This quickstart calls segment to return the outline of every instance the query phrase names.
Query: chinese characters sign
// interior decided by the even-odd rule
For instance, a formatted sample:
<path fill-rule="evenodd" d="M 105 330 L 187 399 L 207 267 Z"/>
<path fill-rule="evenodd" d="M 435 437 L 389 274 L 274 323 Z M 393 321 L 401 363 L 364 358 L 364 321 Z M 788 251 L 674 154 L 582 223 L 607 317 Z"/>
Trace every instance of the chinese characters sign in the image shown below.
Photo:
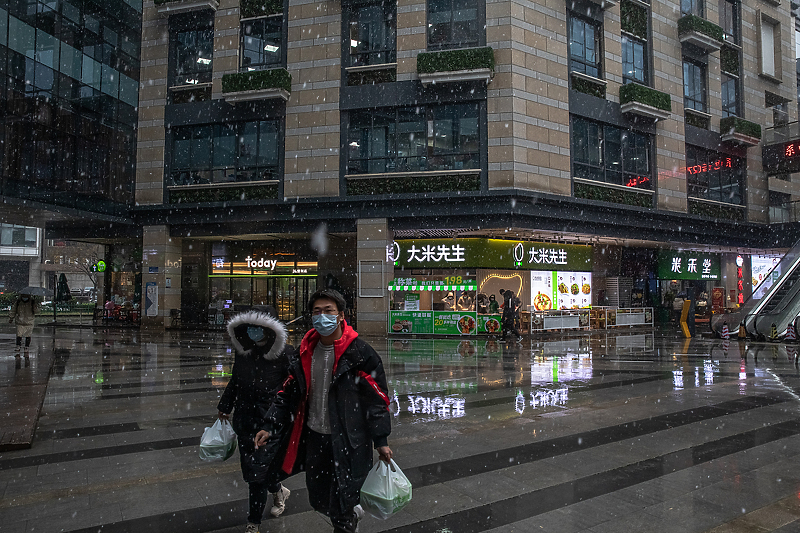
<path fill-rule="evenodd" d="M 536 270 L 567 270 L 590 271 L 592 262 L 592 250 L 590 246 L 491 239 L 432 239 L 430 240 L 397 240 L 387 247 L 387 261 L 394 263 L 396 267 L 423 268 L 498 268 Z"/>
<path fill-rule="evenodd" d="M 661 250 L 658 256 L 658 279 L 711 280 L 720 280 L 720 259 L 718 254 L 699 252 L 679 252 L 668 250 Z"/>

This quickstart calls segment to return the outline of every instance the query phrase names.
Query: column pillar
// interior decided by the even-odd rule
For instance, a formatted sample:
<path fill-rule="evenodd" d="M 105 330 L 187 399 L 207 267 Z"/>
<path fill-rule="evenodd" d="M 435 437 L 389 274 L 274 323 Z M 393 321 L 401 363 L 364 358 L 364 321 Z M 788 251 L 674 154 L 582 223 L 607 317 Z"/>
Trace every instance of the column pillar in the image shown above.
<path fill-rule="evenodd" d="M 170 309 L 180 309 L 181 265 L 182 242 L 180 238 L 174 238 L 169 236 L 169 227 L 165 225 L 147 226 L 143 227 L 142 268 L 142 291 L 141 314 L 142 326 L 146 328 L 162 329 L 169 326 L 171 321 L 170 314 Z M 148 284 L 151 288 L 150 295 L 157 293 L 157 298 L 152 299 L 158 304 L 156 309 L 150 308 L 151 314 L 155 311 L 155 316 L 148 316 Z"/>
<path fill-rule="evenodd" d="M 358 329 L 360 334 L 385 336 L 387 332 L 389 297 L 387 287 L 394 274 L 393 264 L 387 264 L 386 257 L 386 246 L 392 242 L 393 238 L 389 231 L 387 218 L 361 219 L 357 221 L 357 277 Z"/>

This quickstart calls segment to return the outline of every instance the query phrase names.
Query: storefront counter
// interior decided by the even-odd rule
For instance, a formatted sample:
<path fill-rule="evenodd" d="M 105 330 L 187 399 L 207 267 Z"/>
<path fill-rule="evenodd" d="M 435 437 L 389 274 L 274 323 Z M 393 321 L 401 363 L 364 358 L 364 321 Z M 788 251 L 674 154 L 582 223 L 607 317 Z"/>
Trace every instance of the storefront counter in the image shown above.
<path fill-rule="evenodd" d="M 590 309 L 571 309 L 569 310 L 560 310 L 538 311 L 532 313 L 532 318 L 530 326 L 530 331 L 560 330 L 569 329 L 588 329 L 590 326 L 589 313 Z"/>
<path fill-rule="evenodd" d="M 590 316 L 591 329 L 606 329 L 610 327 L 633 326 L 644 325 L 653 326 L 653 308 L 649 307 L 645 308 L 623 308 L 601 307 L 592 307 Z"/>

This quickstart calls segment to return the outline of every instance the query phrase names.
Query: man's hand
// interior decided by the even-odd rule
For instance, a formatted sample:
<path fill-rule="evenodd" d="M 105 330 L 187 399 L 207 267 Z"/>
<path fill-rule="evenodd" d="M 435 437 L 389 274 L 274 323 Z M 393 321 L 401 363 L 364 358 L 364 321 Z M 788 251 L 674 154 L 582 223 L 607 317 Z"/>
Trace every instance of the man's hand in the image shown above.
<path fill-rule="evenodd" d="M 265 445 L 270 436 L 270 433 L 264 430 L 260 430 L 256 435 L 254 439 L 255 448 L 257 449 L 261 446 Z"/>
<path fill-rule="evenodd" d="M 377 448 L 378 454 L 379 454 L 379 458 L 388 464 L 393 456 L 392 451 L 389 446 L 382 446 Z"/>
<path fill-rule="evenodd" d="M 219 411 L 218 416 L 219 419 L 223 421 L 228 421 L 230 418 L 229 414 L 227 414 L 221 411 Z"/>

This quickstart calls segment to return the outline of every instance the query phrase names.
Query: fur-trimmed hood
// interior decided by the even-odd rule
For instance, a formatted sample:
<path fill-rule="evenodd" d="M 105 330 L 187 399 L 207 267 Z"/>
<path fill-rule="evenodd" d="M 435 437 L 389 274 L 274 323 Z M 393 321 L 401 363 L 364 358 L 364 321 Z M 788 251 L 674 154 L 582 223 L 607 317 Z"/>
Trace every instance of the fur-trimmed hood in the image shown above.
<path fill-rule="evenodd" d="M 278 320 L 265 313 L 256 311 L 248 311 L 235 316 L 227 323 L 227 331 L 233 345 L 237 352 L 246 355 L 250 355 L 256 346 L 247 334 L 247 328 L 251 326 L 260 326 L 266 329 L 268 334 L 267 338 L 268 342 L 264 349 L 268 349 L 262 356 L 267 360 L 275 360 L 284 352 L 288 336 L 285 326 Z M 269 332 L 274 333 L 274 341 L 269 346 L 270 338 Z"/>

